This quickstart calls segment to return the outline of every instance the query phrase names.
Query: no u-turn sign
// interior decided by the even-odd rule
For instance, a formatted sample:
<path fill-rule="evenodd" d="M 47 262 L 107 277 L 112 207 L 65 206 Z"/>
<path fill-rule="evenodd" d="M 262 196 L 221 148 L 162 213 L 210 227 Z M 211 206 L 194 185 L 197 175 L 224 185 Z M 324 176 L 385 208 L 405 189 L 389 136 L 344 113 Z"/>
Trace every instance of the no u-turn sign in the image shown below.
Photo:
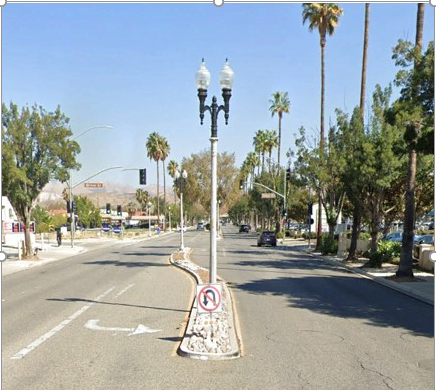
<path fill-rule="evenodd" d="M 218 313 L 222 311 L 222 285 L 218 283 L 215 284 L 197 285 L 196 291 L 197 305 L 197 309 L 198 313 L 202 314 L 207 313 Z"/>

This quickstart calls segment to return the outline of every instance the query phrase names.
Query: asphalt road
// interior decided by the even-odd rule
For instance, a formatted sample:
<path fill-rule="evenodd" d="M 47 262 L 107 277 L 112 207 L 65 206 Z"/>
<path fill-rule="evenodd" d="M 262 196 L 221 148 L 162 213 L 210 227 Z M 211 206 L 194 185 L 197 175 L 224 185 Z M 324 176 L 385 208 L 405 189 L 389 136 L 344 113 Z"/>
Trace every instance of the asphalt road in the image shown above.
<path fill-rule="evenodd" d="M 133 244 L 119 244 L 7 276 L 2 279 L 2 389 L 49 389 L 180 389 L 185 388 L 212 389 L 430 389 L 434 388 L 434 360 L 433 307 L 312 258 L 296 250 L 257 247 L 255 234 L 239 234 L 234 226 L 226 226 L 222 240 L 218 241 L 218 274 L 227 282 L 233 294 L 242 340 L 243 357 L 226 361 L 199 361 L 177 356 L 175 352 L 181 339 L 193 297 L 194 285 L 192 278 L 168 263 L 168 257 L 179 246 L 179 233 Z M 209 232 L 189 231 L 185 235 L 185 246 L 193 248 L 192 260 L 203 266 L 209 267 Z"/>

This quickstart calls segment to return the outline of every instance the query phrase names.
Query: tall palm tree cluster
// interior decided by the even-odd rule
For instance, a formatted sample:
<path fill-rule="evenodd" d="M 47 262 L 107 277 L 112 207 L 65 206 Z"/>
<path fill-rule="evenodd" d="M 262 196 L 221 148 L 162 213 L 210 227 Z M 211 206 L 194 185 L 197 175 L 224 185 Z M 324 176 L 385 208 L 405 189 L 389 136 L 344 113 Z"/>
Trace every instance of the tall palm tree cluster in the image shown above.
<path fill-rule="evenodd" d="M 147 157 L 156 162 L 157 178 L 157 186 L 156 207 L 157 215 L 160 216 L 160 185 L 159 162 L 162 162 L 162 166 L 164 194 L 164 206 L 166 203 L 166 190 L 165 167 L 165 159 L 169 156 L 170 152 L 170 146 L 166 138 L 160 135 L 156 132 L 152 132 L 148 137 L 146 143 Z"/>

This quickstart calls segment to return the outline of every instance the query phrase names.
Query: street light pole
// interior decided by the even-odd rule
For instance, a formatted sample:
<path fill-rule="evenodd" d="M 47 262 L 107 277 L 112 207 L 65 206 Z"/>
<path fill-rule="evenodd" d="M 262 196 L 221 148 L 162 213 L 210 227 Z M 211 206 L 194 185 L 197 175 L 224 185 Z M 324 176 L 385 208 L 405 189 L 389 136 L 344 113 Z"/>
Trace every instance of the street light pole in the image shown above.
<path fill-rule="evenodd" d="M 69 173 L 69 194 L 70 216 L 70 221 L 71 245 L 72 249 L 74 247 L 75 225 L 75 216 L 73 208 L 73 203 L 74 199 L 72 191 L 73 188 L 72 183 L 72 171 L 70 168 Z M 84 131 L 73 138 L 72 137 L 72 141 L 74 141 L 86 133 L 94 129 L 101 128 L 109 129 L 113 129 L 113 126 L 93 126 Z M 76 185 L 74 187 L 78 185 L 76 183 Z"/>
<path fill-rule="evenodd" d="M 180 251 L 185 251 L 184 242 L 184 231 L 183 233 L 184 227 L 183 206 L 183 186 L 186 182 L 186 180 L 188 176 L 187 171 L 183 170 L 181 175 L 178 169 L 175 173 L 176 185 L 179 185 L 180 191 L 180 218 L 181 238 Z"/>
<path fill-rule="evenodd" d="M 169 232 L 171 232 L 171 209 L 170 207 L 168 208 L 169 214 Z"/>
<path fill-rule="evenodd" d="M 198 92 L 200 117 L 200 123 L 203 124 L 204 112 L 207 111 L 211 114 L 211 135 L 210 139 L 211 143 L 211 206 L 210 229 L 210 283 L 216 283 L 217 263 L 217 235 L 216 231 L 217 227 L 217 155 L 218 133 L 217 119 L 220 111 L 224 111 L 226 125 L 228 124 L 229 112 L 229 104 L 234 77 L 234 73 L 226 59 L 224 66 L 220 73 L 220 83 L 222 91 L 222 96 L 225 104 L 218 106 L 216 96 L 212 96 L 212 102 L 211 106 L 205 105 L 205 101 L 207 96 L 207 89 L 210 83 L 210 72 L 206 69 L 204 58 L 199 68 L 196 73 L 196 84 Z"/>
<path fill-rule="evenodd" d="M 151 222 L 150 211 L 152 204 L 151 202 L 148 202 L 147 207 L 148 205 L 148 218 L 149 222 L 148 233 L 148 237 L 151 237 Z"/>

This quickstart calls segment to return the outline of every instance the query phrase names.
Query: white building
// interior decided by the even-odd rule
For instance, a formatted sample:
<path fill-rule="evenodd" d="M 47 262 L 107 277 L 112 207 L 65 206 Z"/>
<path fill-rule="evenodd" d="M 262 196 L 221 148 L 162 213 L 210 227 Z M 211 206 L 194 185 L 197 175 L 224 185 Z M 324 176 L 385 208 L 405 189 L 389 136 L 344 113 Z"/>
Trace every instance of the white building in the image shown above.
<path fill-rule="evenodd" d="M 2 195 L 2 200 L 1 204 L 2 208 L 2 245 L 16 247 L 18 247 L 20 241 L 25 241 L 24 232 L 24 226 L 20 222 L 15 211 L 8 198 Z M 30 236 L 33 245 L 35 241 L 34 223 L 31 228 L 32 230 Z"/>

